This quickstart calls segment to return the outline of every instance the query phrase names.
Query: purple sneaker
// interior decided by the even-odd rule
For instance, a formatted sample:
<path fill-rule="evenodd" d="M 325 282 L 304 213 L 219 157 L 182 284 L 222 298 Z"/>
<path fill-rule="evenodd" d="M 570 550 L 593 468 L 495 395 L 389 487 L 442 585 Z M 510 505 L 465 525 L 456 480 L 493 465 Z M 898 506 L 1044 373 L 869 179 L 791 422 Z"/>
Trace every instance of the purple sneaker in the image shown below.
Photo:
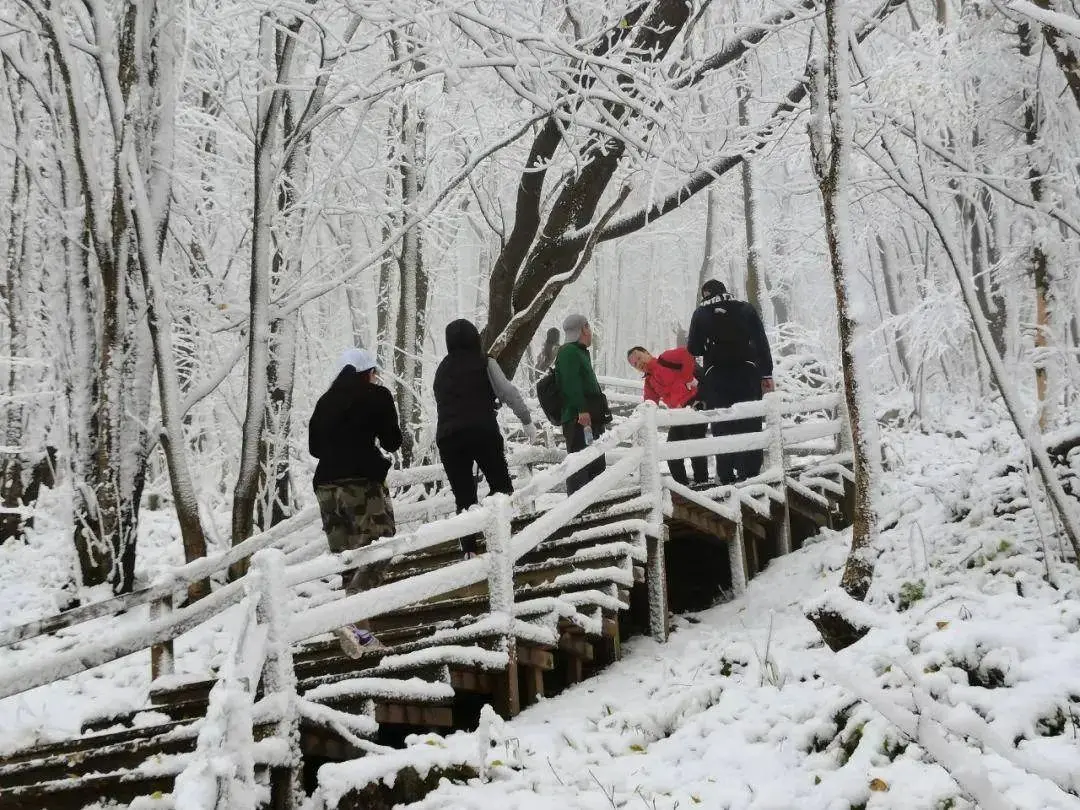
<path fill-rule="evenodd" d="M 365 650 L 369 651 L 380 649 L 384 646 L 372 632 L 359 628 L 354 625 L 347 625 L 335 631 L 342 650 L 347 656 L 353 659 L 359 658 Z"/>

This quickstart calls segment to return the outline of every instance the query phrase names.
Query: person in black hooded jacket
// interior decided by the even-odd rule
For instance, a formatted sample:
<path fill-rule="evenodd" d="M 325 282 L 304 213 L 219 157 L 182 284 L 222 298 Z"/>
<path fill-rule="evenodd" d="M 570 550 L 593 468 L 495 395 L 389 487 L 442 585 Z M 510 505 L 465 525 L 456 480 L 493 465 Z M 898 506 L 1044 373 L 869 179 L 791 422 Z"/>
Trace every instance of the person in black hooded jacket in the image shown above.
<path fill-rule="evenodd" d="M 381 451 L 395 453 L 403 443 L 394 402 L 389 391 L 375 381 L 375 358 L 366 350 L 351 348 L 343 353 L 338 363 L 339 371 L 329 388 L 318 400 L 309 423 L 309 452 L 319 460 L 312 480 L 330 550 L 337 554 L 365 547 L 376 539 L 393 535 L 396 529 L 392 502 L 385 482 L 391 463 Z M 338 628 L 337 633 L 343 650 L 351 657 L 358 658 L 364 649 L 378 649 L 381 645 L 366 621 Z M 381 585 L 385 562 L 348 570 L 342 574 L 347 595 Z"/>
<path fill-rule="evenodd" d="M 513 488 L 504 451 L 504 442 L 495 416 L 499 401 L 506 402 L 520 419 L 530 440 L 535 438 L 536 430 L 520 392 L 509 382 L 494 359 L 484 353 L 477 327 L 465 318 L 448 323 L 445 334 L 448 353 L 435 371 L 434 392 L 437 410 L 436 443 L 459 513 L 477 502 L 477 483 L 473 473 L 474 464 L 478 465 L 488 483 L 490 492 L 512 494 Z"/>

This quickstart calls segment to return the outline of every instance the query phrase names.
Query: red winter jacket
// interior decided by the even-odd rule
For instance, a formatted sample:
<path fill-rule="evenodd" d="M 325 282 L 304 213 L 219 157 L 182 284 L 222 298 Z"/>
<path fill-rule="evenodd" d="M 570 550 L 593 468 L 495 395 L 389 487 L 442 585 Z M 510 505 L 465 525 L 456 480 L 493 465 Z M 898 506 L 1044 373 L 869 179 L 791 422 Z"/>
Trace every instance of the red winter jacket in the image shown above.
<path fill-rule="evenodd" d="M 679 408 L 684 406 L 697 395 L 697 381 L 694 374 L 696 361 L 686 348 L 679 347 L 664 352 L 653 358 L 646 371 L 644 383 L 644 399 L 648 401 L 662 402 L 670 408 Z"/>

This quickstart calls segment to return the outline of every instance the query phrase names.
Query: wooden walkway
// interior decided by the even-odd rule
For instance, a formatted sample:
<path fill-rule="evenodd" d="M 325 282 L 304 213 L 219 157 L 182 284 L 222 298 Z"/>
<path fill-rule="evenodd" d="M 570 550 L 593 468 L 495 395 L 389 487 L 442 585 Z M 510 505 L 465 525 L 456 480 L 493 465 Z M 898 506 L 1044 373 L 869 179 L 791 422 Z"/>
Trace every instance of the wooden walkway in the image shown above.
<path fill-rule="evenodd" d="M 237 762 L 233 781 L 249 788 L 257 806 L 295 808 L 302 790 L 311 791 L 320 764 L 377 754 L 415 732 L 475 728 L 487 703 L 508 718 L 544 696 L 551 697 L 620 658 L 622 641 L 638 632 L 666 638 L 670 610 L 701 608 L 727 594 L 737 595 L 774 558 L 797 548 L 823 526 L 841 528 L 851 520 L 852 486 L 845 455 L 834 452 L 803 460 L 776 447 L 784 435 L 777 423 L 760 435 L 773 446 L 771 472 L 741 485 L 693 492 L 658 476 L 664 445 L 651 441 L 652 451 L 615 460 L 585 507 L 570 515 L 563 500 L 550 508 L 513 515 L 505 498 L 483 514 L 459 516 L 396 539 L 380 601 L 387 610 L 365 608 L 363 598 L 347 600 L 335 589 L 347 562 L 296 551 L 259 558 L 246 578 L 232 585 L 247 594 L 238 604 L 247 622 L 217 675 L 194 677 L 172 675 L 171 632 L 153 634 L 155 678 L 146 708 L 89 722 L 79 738 L 29 748 L 0 759 L 0 807 L 8 810 L 80 808 L 98 799 L 128 804 L 149 796 L 166 797 L 201 784 L 215 755 L 217 769 L 246 738 L 255 761 Z M 386 648 L 353 660 L 342 655 L 331 633 L 305 634 L 340 607 L 344 622 L 366 614 Z M 311 608 L 289 621 L 280 614 L 285 588 Z M 467 535 L 477 541 L 482 556 L 465 562 L 458 541 Z M 647 421 L 620 444 L 632 448 L 657 427 Z M 165 624 L 201 603 L 166 614 L 159 597 L 152 612 Z M 237 807 L 232 786 L 221 784 L 217 808 Z M 518 500 L 519 507 L 544 488 L 542 473 Z M 47 630 L 66 625 L 59 617 L 39 625 Z M 546 475 L 566 477 L 566 462 Z M 23 690 L 0 682 L 0 695 Z M 195 614 L 176 631 L 201 624 Z M 686 441 L 686 453 L 702 446 Z M 618 436 L 609 455 L 618 457 Z M 505 526 L 497 525 L 501 502 Z M 283 636 L 297 643 L 275 645 Z"/>

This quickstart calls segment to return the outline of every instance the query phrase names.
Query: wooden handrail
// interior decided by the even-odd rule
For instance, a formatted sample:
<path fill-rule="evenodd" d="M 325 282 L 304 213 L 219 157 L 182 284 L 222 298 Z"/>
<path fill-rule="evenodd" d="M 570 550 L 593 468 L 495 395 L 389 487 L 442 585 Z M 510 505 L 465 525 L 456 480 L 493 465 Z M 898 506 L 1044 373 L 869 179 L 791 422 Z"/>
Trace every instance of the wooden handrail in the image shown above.
<path fill-rule="evenodd" d="M 0 700 L 102 665 L 177 637 L 202 624 L 240 601 L 244 596 L 245 582 L 238 580 L 219 589 L 195 603 L 186 606 L 158 620 L 122 631 L 113 640 L 97 639 L 81 643 L 65 651 L 37 659 L 27 664 L 11 667 L 0 673 Z"/>
<path fill-rule="evenodd" d="M 657 422 L 659 426 L 689 425 L 767 417 L 767 399 L 738 403 L 728 408 L 705 410 L 696 410 L 688 408 L 659 410 L 657 414 Z M 799 400 L 781 401 L 779 408 L 780 415 L 784 416 L 832 410 L 840 404 L 840 394 L 825 394 Z"/>
<path fill-rule="evenodd" d="M 296 615 L 288 632 L 288 640 L 293 643 L 329 631 L 346 623 L 357 622 L 478 583 L 486 579 L 488 572 L 488 561 L 482 556 L 456 563 L 312 608 Z M 584 486 L 571 498 L 541 516 L 518 534 L 511 545 L 512 559 L 516 560 L 586 509 L 600 495 L 612 488 L 637 468 L 641 456 L 639 452 L 630 454 Z"/>
<path fill-rule="evenodd" d="M 222 552 L 195 560 L 158 576 L 153 584 L 133 592 L 69 610 L 61 613 L 0 631 L 0 646 L 5 646 L 50 632 L 106 616 L 117 615 L 134 607 L 163 599 L 193 583 L 226 570 L 236 562 L 245 559 L 291 534 L 315 523 L 319 517 L 318 507 L 309 507 L 296 515 Z"/>
<path fill-rule="evenodd" d="M 282 522 L 222 552 L 195 560 L 157 576 L 153 584 L 129 593 L 0 630 L 0 648 L 99 618 L 119 615 L 136 607 L 168 598 L 188 585 L 225 571 L 234 564 L 317 522 L 319 515 L 318 507 L 313 506 Z M 388 484 L 400 486 L 446 480 L 442 465 L 426 465 L 406 471 L 392 470 L 388 476 Z M 539 463 L 558 463 L 564 459 L 566 453 L 551 448 L 531 447 L 510 452 L 509 466 L 516 467 Z M 401 522 L 424 518 L 432 511 L 453 512 L 453 501 L 447 497 L 444 504 L 430 504 L 423 501 L 412 504 L 404 504 L 399 509 Z"/>
<path fill-rule="evenodd" d="M 644 536 L 662 539 L 663 527 L 651 525 L 660 515 L 660 477 L 654 470 L 663 460 L 747 449 L 769 449 L 775 456 L 776 448 L 841 434 L 844 425 L 839 418 L 780 426 L 779 416 L 838 408 L 838 395 L 830 394 L 787 403 L 770 394 L 763 402 L 745 403 L 721 411 L 657 410 L 652 404 L 644 404 L 633 417 L 613 428 L 586 449 L 569 455 L 543 448 L 527 448 L 512 455 L 516 465 L 560 461 L 552 468 L 535 476 L 512 497 L 515 505 L 527 504 L 605 454 L 613 464 L 575 493 L 525 526 L 503 547 L 510 564 L 527 554 L 608 492 L 634 478 L 650 489 L 641 498 L 654 506 Z M 203 599 L 102 640 L 85 641 L 65 651 L 0 673 L 0 699 L 70 676 L 178 637 L 241 601 L 249 584 L 240 580 L 221 587 Z M 483 555 L 315 607 L 296 615 L 282 632 L 284 641 L 293 642 L 322 633 L 348 622 L 369 618 L 478 583 L 490 575 L 489 561 Z M 0 645 L 12 643 L 63 627 L 120 612 L 148 602 L 160 603 L 187 585 L 217 573 L 315 523 L 319 512 L 314 506 L 228 550 L 169 571 L 143 590 L 0 632 Z M 501 496 L 478 510 L 435 521 L 353 552 L 301 562 L 284 570 L 281 581 L 286 587 L 351 568 L 416 552 L 490 528 L 494 507 L 507 508 Z M 765 416 L 770 413 L 770 428 L 760 433 L 658 444 L 655 427 Z M 399 483 L 430 482 L 433 469 L 420 468 L 413 477 L 398 476 Z M 414 505 L 418 514 L 434 505 L 420 502 Z"/>

